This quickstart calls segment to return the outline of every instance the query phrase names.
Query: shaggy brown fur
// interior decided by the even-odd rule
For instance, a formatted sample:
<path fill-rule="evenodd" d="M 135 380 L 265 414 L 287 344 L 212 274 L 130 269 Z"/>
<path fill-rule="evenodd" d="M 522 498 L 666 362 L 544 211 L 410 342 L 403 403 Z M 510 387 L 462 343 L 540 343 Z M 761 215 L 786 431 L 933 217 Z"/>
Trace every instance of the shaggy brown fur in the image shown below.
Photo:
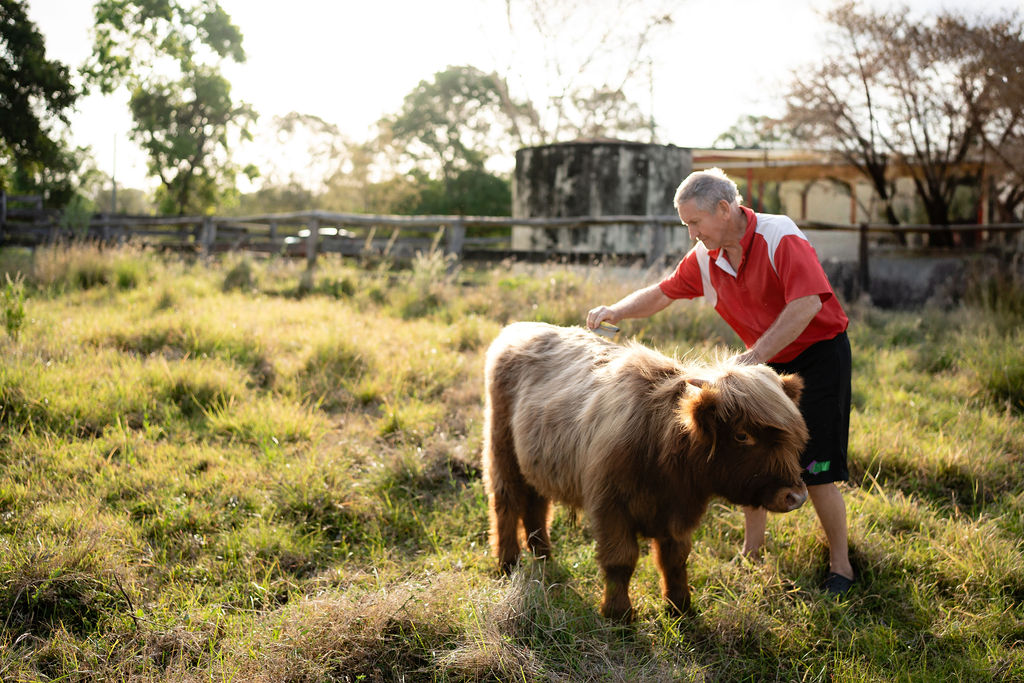
<path fill-rule="evenodd" d="M 807 496 L 797 459 L 807 440 L 806 426 L 796 406 L 803 385 L 796 375 L 781 377 L 765 365 L 742 366 L 726 361 L 713 366 L 687 365 L 635 343 L 619 346 L 580 328 L 562 328 L 540 323 L 515 323 L 505 328 L 488 350 L 485 369 L 486 407 L 483 457 L 486 489 L 489 495 L 492 548 L 505 572 L 519 560 L 522 528 L 530 549 L 539 557 L 551 554 L 548 528 L 550 500 L 583 509 L 590 521 L 605 582 L 602 612 L 606 617 L 629 618 L 632 612 L 627 588 L 639 556 L 638 534 L 652 539 L 654 555 L 662 576 L 662 591 L 671 608 L 684 612 L 691 603 L 685 568 L 693 533 L 714 494 L 741 505 L 760 506 L 778 512 L 799 508 Z"/>

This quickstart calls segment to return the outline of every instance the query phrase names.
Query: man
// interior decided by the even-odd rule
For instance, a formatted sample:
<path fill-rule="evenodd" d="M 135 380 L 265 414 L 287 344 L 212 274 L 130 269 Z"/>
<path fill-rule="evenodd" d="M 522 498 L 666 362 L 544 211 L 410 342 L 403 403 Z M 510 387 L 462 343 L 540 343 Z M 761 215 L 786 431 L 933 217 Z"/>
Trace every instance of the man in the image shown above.
<path fill-rule="evenodd" d="M 603 321 L 648 317 L 666 308 L 674 299 L 704 297 L 740 337 L 748 349 L 735 359 L 742 363 L 767 363 L 777 371 L 801 374 L 806 386 L 799 405 L 811 437 L 800 462 L 811 501 L 827 537 L 831 562 L 823 589 L 840 596 L 852 586 L 855 576 L 849 560 L 845 501 L 835 482 L 848 480 L 846 455 L 849 429 L 851 360 L 847 330 L 848 320 L 808 240 L 789 217 L 755 213 L 741 205 L 737 185 L 718 169 L 691 173 L 678 188 L 673 202 L 695 245 L 672 273 L 659 283 L 633 292 L 611 306 L 598 306 L 588 312 L 586 323 L 593 330 Z M 767 514 L 764 508 L 744 508 L 745 530 L 743 554 L 757 555 L 764 546 Z"/>

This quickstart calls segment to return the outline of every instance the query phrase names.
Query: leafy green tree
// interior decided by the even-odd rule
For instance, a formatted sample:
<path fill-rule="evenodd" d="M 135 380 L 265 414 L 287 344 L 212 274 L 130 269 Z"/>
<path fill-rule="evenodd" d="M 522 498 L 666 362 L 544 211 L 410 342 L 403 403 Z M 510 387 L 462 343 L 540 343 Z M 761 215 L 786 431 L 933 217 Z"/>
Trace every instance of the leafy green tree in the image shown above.
<path fill-rule="evenodd" d="M 516 121 L 530 112 L 529 104 L 512 102 L 507 93 L 507 85 L 495 73 L 487 73 L 471 66 L 458 66 L 436 73 L 431 81 L 424 80 L 406 97 L 398 114 L 381 122 L 381 146 L 398 153 L 393 165 L 397 172 L 404 163 L 416 169 L 410 176 L 421 190 L 410 206 L 411 211 L 433 213 L 508 213 L 511 202 L 493 201 L 496 194 L 502 196 L 507 183 L 486 169 L 487 162 L 500 154 L 509 156 L 517 144 L 514 133 Z M 479 199 L 472 196 L 473 190 L 487 190 Z"/>
<path fill-rule="evenodd" d="M 155 213 L 156 206 L 144 190 L 119 186 L 116 190 L 116 210 L 120 213 L 132 215 L 150 215 Z M 112 191 L 113 182 L 110 176 L 101 172 L 97 172 L 97 186 L 91 197 L 98 212 L 111 212 L 115 197 Z"/>
<path fill-rule="evenodd" d="M 317 208 L 317 197 L 306 188 L 293 184 L 267 184 L 252 193 L 241 195 L 237 205 L 226 212 L 230 215 L 254 215 L 258 214 L 307 211 L 313 208 Z"/>
<path fill-rule="evenodd" d="M 68 115 L 81 93 L 72 82 L 72 75 L 67 65 L 46 58 L 44 41 L 35 24 L 28 19 L 25 2 L 17 0 L 0 0 L 0 189 L 11 189 L 17 182 L 20 191 L 27 191 L 27 186 L 39 185 L 45 170 L 65 175 L 73 169 L 74 158 L 53 125 L 54 120 L 68 125 Z"/>
<path fill-rule="evenodd" d="M 84 199 L 94 193 L 101 177 L 100 173 L 96 168 L 88 148 L 72 147 L 62 135 L 55 139 L 56 151 L 45 163 L 40 161 L 15 163 L 7 168 L 9 190 L 13 193 L 39 196 L 43 198 L 44 205 L 53 208 L 63 208 L 78 195 Z M 4 174 L 4 170 L 0 167 L 0 175 Z"/>
<path fill-rule="evenodd" d="M 489 158 L 512 146 L 509 134 L 515 114 L 528 108 L 525 104 L 509 104 L 505 95 L 507 88 L 496 74 L 484 72 L 472 66 L 458 66 L 436 73 L 431 81 L 421 81 L 405 99 L 401 110 L 397 115 L 381 122 L 393 146 L 399 149 L 420 168 L 439 175 L 446 187 L 450 187 L 461 172 L 468 170 L 481 170 Z"/>
<path fill-rule="evenodd" d="M 451 184 L 447 185 L 419 174 L 415 184 L 419 191 L 414 203 L 409 204 L 406 212 L 411 214 L 448 215 L 506 216 L 511 214 L 511 186 L 508 180 L 482 170 L 471 169 L 460 172 Z"/>
<path fill-rule="evenodd" d="M 87 69 L 92 81 L 108 94 L 123 84 L 130 94 L 129 106 L 134 120 L 132 137 L 149 155 L 148 171 L 162 182 L 157 197 L 164 213 L 206 213 L 234 194 L 237 177 L 241 172 L 253 178 L 257 173 L 254 167 L 241 168 L 232 162 L 229 154 L 235 142 L 252 139 L 249 128 L 257 116 L 249 105 L 232 101 L 230 84 L 221 73 L 224 60 L 243 62 L 242 34 L 216 0 L 99 0 L 95 5 L 95 30 L 93 54 Z"/>

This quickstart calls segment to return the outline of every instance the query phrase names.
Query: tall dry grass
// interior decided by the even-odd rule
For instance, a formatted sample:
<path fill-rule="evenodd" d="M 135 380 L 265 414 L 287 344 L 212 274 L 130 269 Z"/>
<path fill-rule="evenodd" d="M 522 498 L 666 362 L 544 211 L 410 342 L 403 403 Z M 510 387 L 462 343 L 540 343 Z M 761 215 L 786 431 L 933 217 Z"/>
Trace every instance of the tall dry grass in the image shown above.
<path fill-rule="evenodd" d="M 486 507 L 479 470 L 482 352 L 504 323 L 525 318 L 574 325 L 590 306 L 616 299 L 659 275 L 641 271 L 543 266 L 454 267 L 438 254 L 423 255 L 408 269 L 324 259 L 314 274 L 285 259 L 167 260 L 141 249 L 0 252 L 0 272 L 24 275 L 24 325 L 0 345 L 0 680 L 326 680 L 1018 680 L 1024 677 L 1024 487 L 1019 476 L 1024 450 L 1020 291 L 1011 279 L 976 282 L 978 295 L 954 311 L 890 312 L 850 305 L 855 366 L 848 502 L 852 556 L 861 578 L 847 601 L 837 603 L 818 592 L 827 556 L 810 510 L 771 518 L 767 556 L 759 565 L 737 560 L 743 518 L 733 506 L 715 502 L 698 532 L 690 565 L 696 615 L 676 620 L 663 613 L 654 563 L 642 557 L 632 589 L 639 620 L 630 626 L 607 623 L 596 612 L 601 586 L 588 528 L 559 509 L 552 520 L 555 558 L 544 564 L 528 558 L 510 578 L 499 577 L 486 547 Z M 682 303 L 647 321 L 624 321 L 622 333 L 676 354 L 707 354 L 738 343 L 712 310 Z"/>

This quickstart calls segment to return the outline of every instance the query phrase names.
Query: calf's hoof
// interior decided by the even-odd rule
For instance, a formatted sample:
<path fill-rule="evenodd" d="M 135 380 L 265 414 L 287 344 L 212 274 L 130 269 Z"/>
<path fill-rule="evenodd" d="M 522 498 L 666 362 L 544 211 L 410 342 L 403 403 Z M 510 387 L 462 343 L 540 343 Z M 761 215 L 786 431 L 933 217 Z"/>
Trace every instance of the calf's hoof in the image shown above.
<path fill-rule="evenodd" d="M 508 575 L 512 573 L 517 566 L 520 559 L 518 555 L 510 556 L 504 558 L 500 558 L 498 564 L 500 573 L 503 575 Z"/>
<path fill-rule="evenodd" d="M 602 604 L 601 611 L 602 616 L 610 620 L 618 621 L 624 623 L 631 623 L 635 616 L 631 605 L 628 599 L 624 602 L 620 601 L 612 602 L 606 601 Z"/>
<path fill-rule="evenodd" d="M 665 611 L 672 617 L 680 617 L 693 615 L 694 611 L 689 596 L 684 597 L 670 598 L 666 597 Z"/>

